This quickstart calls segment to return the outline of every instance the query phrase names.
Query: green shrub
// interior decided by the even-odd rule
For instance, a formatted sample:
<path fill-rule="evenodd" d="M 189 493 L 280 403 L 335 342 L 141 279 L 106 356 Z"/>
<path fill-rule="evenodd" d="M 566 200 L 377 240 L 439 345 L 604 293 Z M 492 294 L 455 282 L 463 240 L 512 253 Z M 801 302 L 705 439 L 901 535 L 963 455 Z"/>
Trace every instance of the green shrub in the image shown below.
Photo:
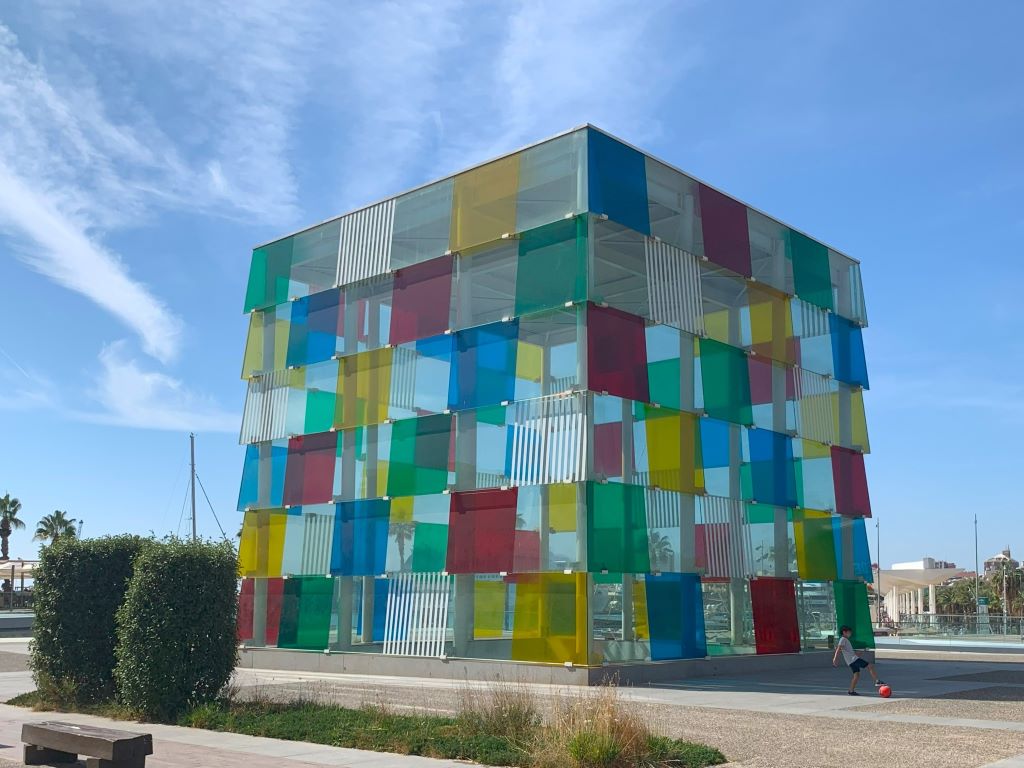
<path fill-rule="evenodd" d="M 237 662 L 237 555 L 231 543 L 189 542 L 171 539 L 146 549 L 136 560 L 135 571 L 117 618 L 116 682 L 119 701 L 143 718 L 170 721 L 189 707 L 213 700 L 228 681 Z"/>
<path fill-rule="evenodd" d="M 58 703 L 86 703 L 110 700 L 114 694 L 115 641 L 115 617 L 133 573 L 133 561 L 151 541 L 135 536 L 121 536 L 82 540 L 63 538 L 42 549 L 40 564 L 35 572 L 35 618 L 30 663 L 40 696 Z"/>

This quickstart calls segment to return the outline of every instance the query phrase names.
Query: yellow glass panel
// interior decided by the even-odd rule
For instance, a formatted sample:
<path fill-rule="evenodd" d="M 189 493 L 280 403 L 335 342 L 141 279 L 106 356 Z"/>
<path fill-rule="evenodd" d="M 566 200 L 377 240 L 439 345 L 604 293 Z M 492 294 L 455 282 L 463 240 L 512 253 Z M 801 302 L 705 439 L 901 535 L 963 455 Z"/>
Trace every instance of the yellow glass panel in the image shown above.
<path fill-rule="evenodd" d="M 264 370 L 263 362 L 264 344 L 264 321 L 262 312 L 251 312 L 242 370 L 242 378 L 246 379 L 253 374 Z"/>
<path fill-rule="evenodd" d="M 646 589 L 645 581 L 635 581 L 633 588 L 633 611 L 635 626 L 635 636 L 637 640 L 649 640 L 650 634 L 647 610 Z"/>
<path fill-rule="evenodd" d="M 518 341 L 516 364 L 516 378 L 534 382 L 540 382 L 543 375 L 543 347 L 528 342 Z"/>
<path fill-rule="evenodd" d="M 391 500 L 390 511 L 390 521 L 393 523 L 408 523 L 413 521 L 414 497 L 396 497 Z"/>
<path fill-rule="evenodd" d="M 486 581 L 476 580 L 474 586 L 474 638 L 490 638 L 501 637 L 503 633 L 505 604 L 506 586 L 503 581 Z"/>
<path fill-rule="evenodd" d="M 698 469 L 701 465 L 697 453 L 697 417 L 693 414 L 645 406 L 645 421 L 646 443 L 650 473 L 650 484 L 666 490 L 694 493 L 702 486 L 698 486 Z"/>
<path fill-rule="evenodd" d="M 720 310 L 715 312 L 705 313 L 704 318 L 705 331 L 708 337 L 726 343 L 730 343 L 729 322 L 729 310 Z"/>
<path fill-rule="evenodd" d="M 517 576 L 512 645 L 512 658 L 518 660 L 557 663 L 570 662 L 581 665 L 588 664 L 587 621 L 587 574 L 543 573 Z"/>
<path fill-rule="evenodd" d="M 577 527 L 577 486 L 573 484 L 560 484 L 548 486 L 549 522 L 549 526 L 552 533 L 573 532 Z"/>
<path fill-rule="evenodd" d="M 782 294 L 764 287 L 751 284 L 747 287 L 750 319 L 751 345 L 758 354 L 783 362 L 795 362 L 794 356 L 796 347 L 788 298 Z"/>
<path fill-rule="evenodd" d="M 516 206 L 519 178 L 519 155 L 514 155 L 493 162 L 459 175 L 454 179 L 450 241 L 450 248 L 455 251 L 499 239 L 503 234 L 515 232 L 516 220 Z"/>
<path fill-rule="evenodd" d="M 257 510 L 245 512 L 243 528 L 239 551 L 239 565 L 242 577 L 254 577 L 271 578 L 280 577 L 283 553 L 287 515 L 283 510 Z"/>
<path fill-rule="evenodd" d="M 810 459 L 831 458 L 831 450 L 829 446 L 810 440 L 802 440 L 803 459 Z"/>
<path fill-rule="evenodd" d="M 870 451 L 870 446 L 867 427 L 863 396 L 863 390 L 857 389 L 851 393 L 851 403 L 852 441 L 854 446 L 858 446 L 862 452 L 867 453 Z"/>
<path fill-rule="evenodd" d="M 388 418 L 389 410 L 393 348 L 382 348 L 343 358 L 339 367 L 338 396 L 335 415 L 335 428 L 347 428 L 381 423 Z"/>

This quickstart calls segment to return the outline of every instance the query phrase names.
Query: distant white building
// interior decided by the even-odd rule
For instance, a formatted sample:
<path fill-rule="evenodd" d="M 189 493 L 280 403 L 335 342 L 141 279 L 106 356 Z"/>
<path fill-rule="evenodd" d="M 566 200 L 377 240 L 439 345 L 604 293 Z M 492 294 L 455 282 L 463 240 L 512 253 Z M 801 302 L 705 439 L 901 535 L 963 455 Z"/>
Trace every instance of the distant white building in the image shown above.
<path fill-rule="evenodd" d="M 1004 563 L 1008 563 L 1011 570 L 1019 568 L 1020 564 L 1016 559 L 1012 558 L 1009 546 L 998 554 L 985 560 L 983 573 L 987 577 L 1000 571 Z"/>
<path fill-rule="evenodd" d="M 931 557 L 925 557 L 920 560 L 901 563 L 896 563 L 891 566 L 892 570 L 928 570 L 939 569 L 956 568 L 956 564 L 952 562 L 935 559 Z"/>

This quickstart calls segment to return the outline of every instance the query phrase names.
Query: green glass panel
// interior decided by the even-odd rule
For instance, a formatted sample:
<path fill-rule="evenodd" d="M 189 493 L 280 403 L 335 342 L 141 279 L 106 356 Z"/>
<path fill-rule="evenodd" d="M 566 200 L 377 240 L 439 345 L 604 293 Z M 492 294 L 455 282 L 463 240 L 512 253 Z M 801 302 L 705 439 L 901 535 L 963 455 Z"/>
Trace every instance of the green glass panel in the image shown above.
<path fill-rule="evenodd" d="M 607 571 L 612 572 L 645 573 L 650 571 L 648 536 L 646 522 L 645 491 L 644 487 L 615 483 L 601 484 L 588 482 L 587 489 L 588 519 L 588 570 L 595 572 Z"/>
<path fill-rule="evenodd" d="M 417 572 L 439 572 L 445 569 L 448 539 L 448 526 L 443 524 L 427 523 L 417 523 L 413 540 L 412 571 Z"/>
<path fill-rule="evenodd" d="M 833 310 L 832 284 L 828 251 L 826 246 L 813 240 L 798 232 L 789 230 L 795 291 L 801 299 L 825 309 Z"/>
<path fill-rule="evenodd" d="M 286 238 L 254 250 L 246 298 L 245 311 L 263 308 L 284 302 L 289 299 L 288 292 L 292 259 L 293 238 Z"/>
<path fill-rule="evenodd" d="M 444 492 L 448 485 L 448 473 L 452 416 L 447 413 L 413 419 L 399 420 L 392 425 L 390 463 L 388 471 L 387 492 L 388 496 L 410 496 Z"/>
<path fill-rule="evenodd" d="M 748 361 L 743 350 L 703 337 L 699 343 L 704 411 L 711 417 L 742 425 L 751 425 L 753 421 Z"/>
<path fill-rule="evenodd" d="M 489 406 L 476 409 L 476 417 L 477 423 L 483 423 L 501 426 L 505 426 L 506 420 L 506 406 Z"/>
<path fill-rule="evenodd" d="M 875 644 L 870 614 L 866 584 L 861 581 L 835 581 L 833 585 L 836 611 L 837 633 L 839 626 L 847 625 L 852 628 L 851 644 L 856 648 L 874 648 Z"/>
<path fill-rule="evenodd" d="M 328 648 L 334 589 L 334 579 L 317 576 L 293 577 L 284 581 L 278 647 L 285 648 L 321 650 Z"/>
<path fill-rule="evenodd" d="M 681 411 L 680 394 L 680 388 L 681 366 L 679 358 L 648 362 L 648 375 L 651 401 Z"/>
<path fill-rule="evenodd" d="M 582 301 L 586 293 L 587 225 L 586 216 L 578 216 L 524 232 L 519 238 L 519 260 L 516 282 L 515 314 L 520 315 L 541 309 L 561 306 L 570 301 Z"/>
<path fill-rule="evenodd" d="M 335 410 L 335 396 L 333 392 L 315 391 L 308 391 L 306 399 L 305 434 L 327 432 L 332 428 Z"/>

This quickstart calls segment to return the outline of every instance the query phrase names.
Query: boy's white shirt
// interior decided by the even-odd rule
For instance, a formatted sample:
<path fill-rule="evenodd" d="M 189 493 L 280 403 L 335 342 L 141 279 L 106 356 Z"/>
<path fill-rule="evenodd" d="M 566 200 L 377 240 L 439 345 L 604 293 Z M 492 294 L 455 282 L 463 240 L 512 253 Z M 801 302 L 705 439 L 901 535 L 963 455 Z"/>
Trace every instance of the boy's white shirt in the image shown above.
<path fill-rule="evenodd" d="M 844 662 L 848 665 L 854 662 L 858 657 L 854 651 L 849 639 L 844 636 L 840 636 L 838 643 L 838 648 L 842 653 L 844 658 Z"/>

